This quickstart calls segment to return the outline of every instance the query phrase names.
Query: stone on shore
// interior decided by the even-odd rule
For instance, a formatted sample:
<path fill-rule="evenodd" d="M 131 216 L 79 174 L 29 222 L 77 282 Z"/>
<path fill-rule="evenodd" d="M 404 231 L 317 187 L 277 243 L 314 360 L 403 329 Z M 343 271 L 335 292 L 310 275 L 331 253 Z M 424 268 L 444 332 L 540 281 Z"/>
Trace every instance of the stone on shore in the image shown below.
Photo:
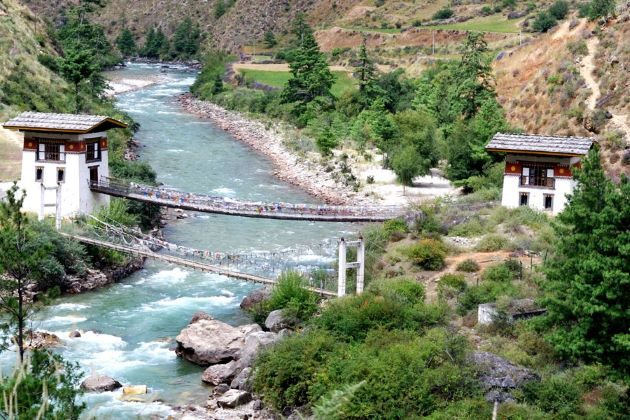
<path fill-rule="evenodd" d="M 211 319 L 199 319 L 198 321 L 185 327 L 176 338 L 177 346 L 175 351 L 178 356 L 182 357 L 191 362 L 203 366 L 212 365 L 222 363 L 227 363 L 238 358 L 241 350 L 245 344 L 245 339 L 247 335 L 257 331 L 261 331 L 260 327 L 256 324 L 241 326 L 236 328 L 217 320 Z"/>
<path fill-rule="evenodd" d="M 189 323 L 189 325 L 203 319 L 208 320 L 212 320 L 213 318 L 212 316 L 202 311 L 199 311 L 194 313 Z"/>
<path fill-rule="evenodd" d="M 502 402 L 515 400 L 509 393 L 514 389 L 519 388 L 529 381 L 538 380 L 539 378 L 536 374 L 524 367 L 516 365 L 497 355 L 486 352 L 474 352 L 472 355 L 472 361 L 479 368 L 480 374 L 479 378 L 482 386 L 486 392 L 485 396 L 487 401 L 492 402 L 497 401 Z"/>
<path fill-rule="evenodd" d="M 264 348 L 276 342 L 279 338 L 277 334 L 272 332 L 257 331 L 247 335 L 245 342 L 240 352 L 238 361 L 237 362 L 237 370 L 239 371 L 251 366 L 258 352 Z"/>
<path fill-rule="evenodd" d="M 265 287 L 260 289 L 255 290 L 243 298 L 240 304 L 240 309 L 247 310 L 261 303 L 268 298 L 271 292 L 269 288 Z"/>
<path fill-rule="evenodd" d="M 281 309 L 270 312 L 265 321 L 265 327 L 272 332 L 276 333 L 283 329 L 288 328 L 292 326 L 290 322 L 285 318 Z"/>
<path fill-rule="evenodd" d="M 231 388 L 246 391 L 251 391 L 251 387 L 249 381 L 251 373 L 252 367 L 247 367 L 242 369 L 240 373 L 233 379 L 230 385 Z"/>
<path fill-rule="evenodd" d="M 215 400 L 219 408 L 234 408 L 240 405 L 246 404 L 252 400 L 252 396 L 249 392 L 231 389 Z"/>
<path fill-rule="evenodd" d="M 219 364 L 208 367 L 202 374 L 202 381 L 209 384 L 216 386 L 222 383 L 229 383 L 236 374 L 237 367 L 235 361 L 232 361 L 226 364 Z"/>
<path fill-rule="evenodd" d="M 81 388 L 89 392 L 108 392 L 123 387 L 121 383 L 110 377 L 103 375 L 92 375 L 84 380 L 81 384 Z"/>

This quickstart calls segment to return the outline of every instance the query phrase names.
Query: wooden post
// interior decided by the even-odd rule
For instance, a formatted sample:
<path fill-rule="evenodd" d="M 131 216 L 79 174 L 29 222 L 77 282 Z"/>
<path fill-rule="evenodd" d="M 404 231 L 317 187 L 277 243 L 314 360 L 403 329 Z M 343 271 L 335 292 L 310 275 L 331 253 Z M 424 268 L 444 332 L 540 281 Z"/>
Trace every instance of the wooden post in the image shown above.
<path fill-rule="evenodd" d="M 364 239 L 361 235 L 358 240 L 360 241 L 357 252 L 357 261 L 359 264 L 357 271 L 356 294 L 361 294 L 364 289 L 365 267 L 365 244 Z"/>
<path fill-rule="evenodd" d="M 346 244 L 344 238 L 342 237 L 339 243 L 339 251 L 338 274 L 338 296 L 341 297 L 346 294 Z"/>

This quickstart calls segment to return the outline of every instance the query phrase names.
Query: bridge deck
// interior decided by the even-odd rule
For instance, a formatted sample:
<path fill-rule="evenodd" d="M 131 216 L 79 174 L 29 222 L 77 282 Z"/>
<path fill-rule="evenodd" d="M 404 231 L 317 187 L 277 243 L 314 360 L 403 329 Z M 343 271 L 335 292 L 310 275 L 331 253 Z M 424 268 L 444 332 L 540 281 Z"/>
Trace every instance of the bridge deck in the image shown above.
<path fill-rule="evenodd" d="M 97 182 L 91 182 L 90 187 L 92 191 L 118 197 L 192 211 L 256 218 L 266 218 L 286 220 L 322 221 L 335 222 L 381 222 L 395 218 L 403 214 L 403 209 L 399 207 L 355 206 L 334 206 L 282 203 L 266 203 L 242 201 L 221 197 L 183 193 L 154 187 L 123 182 L 107 178 L 102 178 Z"/>
<path fill-rule="evenodd" d="M 111 249 L 133 255 L 167 262 L 191 268 L 197 270 L 223 275 L 229 277 L 268 285 L 272 285 L 276 284 L 276 280 L 259 276 L 202 263 L 167 254 L 156 253 L 149 250 L 140 249 L 81 236 L 62 233 L 61 234 L 83 243 Z M 309 290 L 328 297 L 335 297 L 336 293 L 323 289 L 308 287 Z"/>

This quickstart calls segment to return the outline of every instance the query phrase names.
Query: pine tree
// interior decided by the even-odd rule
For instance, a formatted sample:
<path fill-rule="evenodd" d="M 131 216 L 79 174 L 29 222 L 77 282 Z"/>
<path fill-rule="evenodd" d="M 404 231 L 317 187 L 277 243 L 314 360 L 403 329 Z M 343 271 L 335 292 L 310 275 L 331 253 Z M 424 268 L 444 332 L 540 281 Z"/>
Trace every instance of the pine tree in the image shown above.
<path fill-rule="evenodd" d="M 625 176 L 618 186 L 607 178 L 601 166 L 599 152 L 594 148 L 583 163 L 583 169 L 576 171 L 575 177 L 578 182 L 566 208 L 558 217 L 558 222 L 555 226 L 557 239 L 555 253 L 546 267 L 547 277 L 543 284 L 545 295 L 543 303 L 548 310 L 546 320 L 555 327 L 548 338 L 558 352 L 569 359 L 608 364 L 624 375 L 630 374 L 630 295 L 630 182 Z"/>
<path fill-rule="evenodd" d="M 457 93 L 460 101 L 462 102 L 462 110 L 465 118 L 472 118 L 480 107 L 482 102 L 488 98 L 496 96 L 493 85 L 494 80 L 492 75 L 492 71 L 489 60 L 487 56 L 488 48 L 483 33 L 469 32 L 464 46 L 462 52 L 462 58 L 458 67 L 456 74 L 458 89 Z"/>
<path fill-rule="evenodd" d="M 157 33 L 155 28 L 151 27 L 147 33 L 145 39 L 145 43 L 142 49 L 141 54 L 146 57 L 151 58 L 157 58 L 159 55 L 159 47 L 156 43 L 156 35 Z"/>
<path fill-rule="evenodd" d="M 121 53 L 126 57 L 134 55 L 136 52 L 136 44 L 132 33 L 128 28 L 124 28 L 120 35 L 117 37 L 116 42 L 118 48 Z"/>
<path fill-rule="evenodd" d="M 277 43 L 277 41 L 273 32 L 271 31 L 266 31 L 264 35 L 264 42 L 266 47 L 269 48 L 273 48 Z"/>
<path fill-rule="evenodd" d="M 89 82 L 96 75 L 98 80 L 100 68 L 92 50 L 68 50 L 60 63 L 60 68 L 62 76 L 74 85 L 75 95 L 75 109 L 78 114 L 82 109 L 80 92 L 82 82 Z M 102 89 L 105 85 L 101 83 L 100 86 Z M 97 94 L 100 92 L 92 92 Z"/>
<path fill-rule="evenodd" d="M 218 0 L 215 4 L 214 13 L 215 19 L 219 19 L 221 17 L 226 13 L 227 9 L 226 5 L 224 1 L 225 0 Z"/>
<path fill-rule="evenodd" d="M 332 97 L 330 90 L 334 81 L 334 76 L 330 71 L 325 55 L 321 52 L 310 27 L 305 22 L 301 14 L 297 19 L 294 32 L 297 38 L 297 47 L 291 54 L 289 65 L 292 76 L 283 90 L 281 95 L 283 102 L 298 102 L 297 112 L 300 114 L 304 112 L 306 104 L 318 97 Z"/>
<path fill-rule="evenodd" d="M 186 18 L 178 27 L 174 35 L 173 44 L 174 51 L 176 55 L 182 58 L 188 58 L 194 56 L 198 51 L 200 46 L 201 34 L 199 26 L 193 24 L 190 18 Z"/>
<path fill-rule="evenodd" d="M 366 40 L 364 36 L 359 52 L 358 64 L 355 70 L 355 74 L 359 82 L 359 99 L 363 108 L 367 108 L 377 97 L 382 96 L 384 92 L 377 83 L 377 69 L 373 62 L 369 57 L 367 51 Z"/>
<path fill-rule="evenodd" d="M 223 81 L 222 75 L 218 72 L 215 77 L 214 83 L 212 91 L 213 94 L 218 94 L 222 92 L 224 90 Z"/>

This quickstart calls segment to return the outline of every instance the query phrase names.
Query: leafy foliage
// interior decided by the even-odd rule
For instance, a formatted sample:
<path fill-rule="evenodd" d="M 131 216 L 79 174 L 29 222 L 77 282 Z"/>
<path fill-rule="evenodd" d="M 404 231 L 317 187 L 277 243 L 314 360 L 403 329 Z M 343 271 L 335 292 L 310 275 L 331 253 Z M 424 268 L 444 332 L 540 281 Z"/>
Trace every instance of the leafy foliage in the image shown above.
<path fill-rule="evenodd" d="M 116 40 L 116 44 L 119 50 L 123 56 L 127 57 L 132 56 L 137 52 L 137 48 L 135 40 L 132 33 L 128 28 L 124 28 Z"/>
<path fill-rule="evenodd" d="M 193 25 L 191 18 L 186 18 L 177 28 L 173 37 L 173 48 L 176 57 L 185 59 L 196 56 L 200 48 L 201 36 L 201 31 L 198 25 Z"/>
<path fill-rule="evenodd" d="M 562 356 L 576 360 L 597 361 L 610 365 L 626 376 L 630 371 L 630 362 L 626 356 L 630 350 L 628 295 L 630 280 L 630 232 L 627 228 L 630 224 L 630 182 L 624 177 L 618 186 L 613 184 L 605 175 L 600 162 L 599 153 L 595 148 L 584 161 L 582 170 L 577 170 L 575 176 L 579 184 L 574 191 L 565 210 L 558 216 L 559 223 L 555 225 L 557 237 L 556 254 L 550 261 L 546 269 L 547 280 L 543 285 L 546 292 L 543 304 L 548 308 L 547 321 L 556 328 L 549 336 L 550 341 Z"/>
<path fill-rule="evenodd" d="M 416 265 L 427 270 L 439 270 L 443 268 L 445 264 L 445 259 L 447 252 L 445 245 L 439 239 L 425 238 L 406 248 L 403 251 L 408 258 Z"/>

